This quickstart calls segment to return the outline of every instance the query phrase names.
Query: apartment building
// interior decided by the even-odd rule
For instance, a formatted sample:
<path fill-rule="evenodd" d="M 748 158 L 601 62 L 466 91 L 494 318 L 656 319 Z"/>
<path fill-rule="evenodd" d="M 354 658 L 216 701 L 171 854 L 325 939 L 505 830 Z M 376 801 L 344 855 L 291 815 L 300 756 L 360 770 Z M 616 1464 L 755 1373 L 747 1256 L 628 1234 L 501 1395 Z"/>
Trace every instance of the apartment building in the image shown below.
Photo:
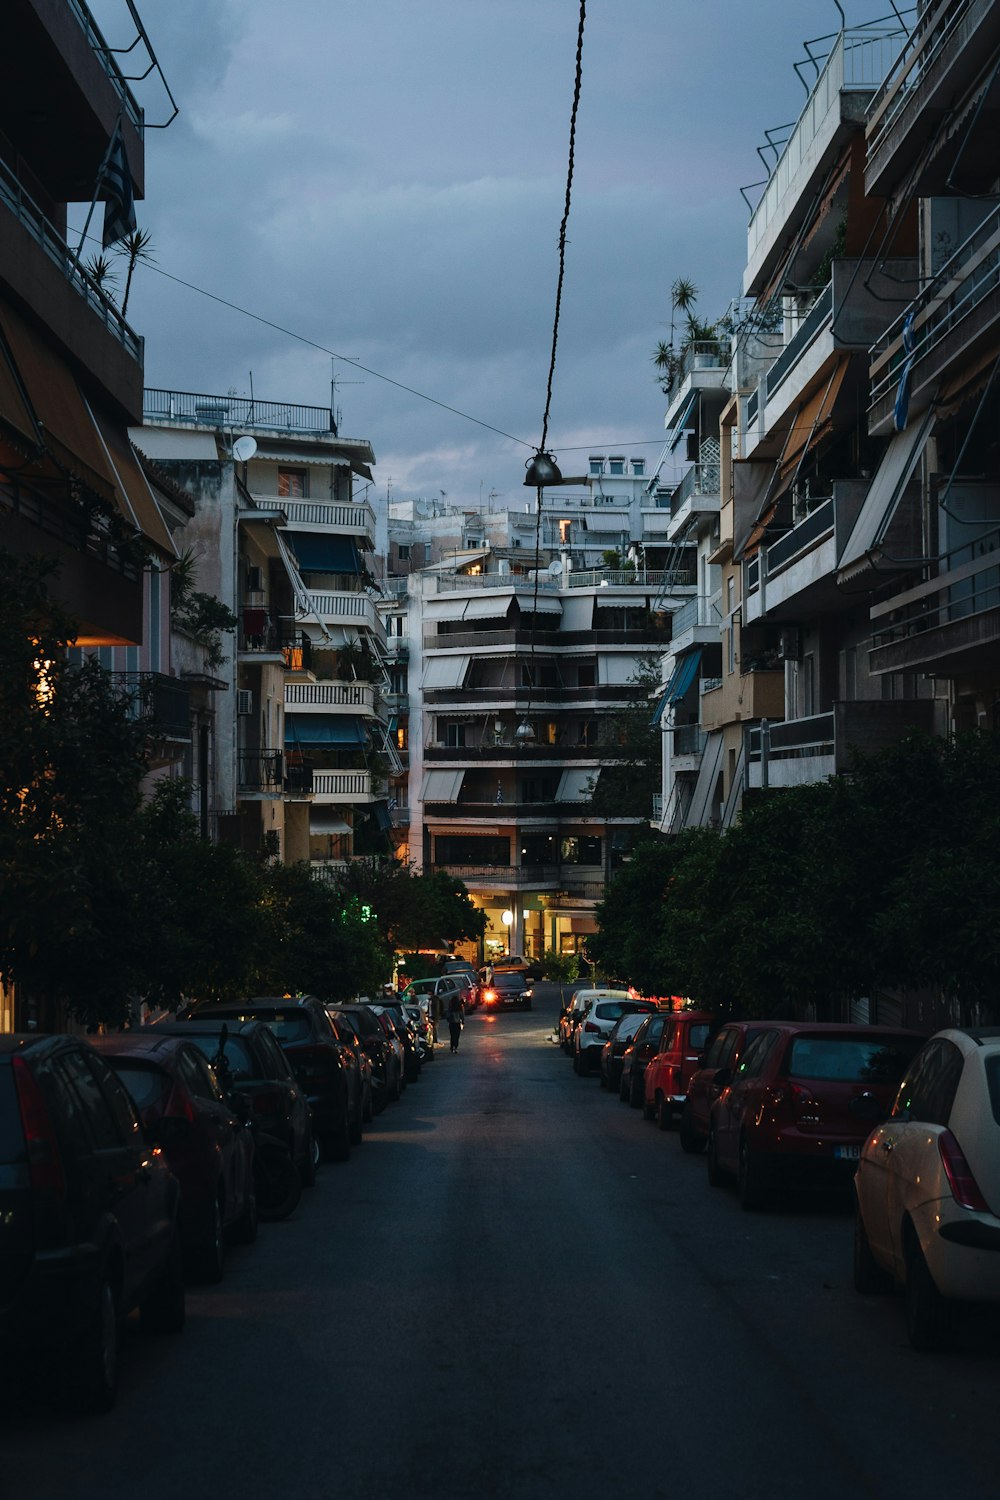
<path fill-rule="evenodd" d="M 229 605 L 239 622 L 227 656 L 204 686 L 215 695 L 206 758 L 211 768 L 211 812 L 216 835 L 252 853 L 268 846 L 285 861 L 309 860 L 320 875 L 355 852 L 355 836 L 370 819 L 385 823 L 385 762 L 398 763 L 386 742 L 384 632 L 374 600 L 378 590 L 370 564 L 375 538 L 375 515 L 369 503 L 353 498 L 354 475 L 371 480 L 372 449 L 368 441 L 339 436 L 329 408 L 148 388 L 142 427 L 133 430 L 133 439 L 148 461 L 193 499 L 193 514 L 176 537 L 196 569 L 199 590 Z"/>

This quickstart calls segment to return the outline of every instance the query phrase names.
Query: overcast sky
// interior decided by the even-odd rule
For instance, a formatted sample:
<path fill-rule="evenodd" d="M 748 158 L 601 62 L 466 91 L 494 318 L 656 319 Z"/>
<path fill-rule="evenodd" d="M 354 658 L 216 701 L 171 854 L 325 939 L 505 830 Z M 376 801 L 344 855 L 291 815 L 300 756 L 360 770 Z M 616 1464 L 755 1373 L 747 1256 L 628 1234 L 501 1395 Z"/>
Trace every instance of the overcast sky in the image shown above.
<path fill-rule="evenodd" d="M 376 453 L 376 493 L 398 499 L 443 492 L 458 505 L 495 495 L 520 504 L 524 465 L 541 433 L 554 310 L 579 7 L 574 0 L 138 0 L 138 6 L 181 113 L 168 129 L 146 132 L 146 200 L 138 206 L 139 224 L 151 232 L 156 267 L 522 440 L 526 447 L 377 378 L 143 267 L 138 272 L 127 315 L 146 340 L 146 385 L 216 394 L 233 391 L 261 398 L 329 405 L 332 367 L 343 435 L 370 439 Z M 807 95 L 792 66 L 804 58 L 803 41 L 830 33 L 840 24 L 834 0 L 589 0 L 563 300 L 549 440 L 564 473 L 584 472 L 588 452 L 658 455 L 665 407 L 649 355 L 668 327 L 671 282 L 682 275 L 696 281 L 699 315 L 714 321 L 739 291 L 748 214 L 739 189 L 764 175 L 755 148 L 767 129 L 795 120 Z M 112 46 L 133 36 L 125 0 L 90 0 Z M 165 118 L 166 103 L 153 78 L 134 86 L 151 122 Z M 850 25 L 873 20 L 892 6 L 843 0 Z"/>

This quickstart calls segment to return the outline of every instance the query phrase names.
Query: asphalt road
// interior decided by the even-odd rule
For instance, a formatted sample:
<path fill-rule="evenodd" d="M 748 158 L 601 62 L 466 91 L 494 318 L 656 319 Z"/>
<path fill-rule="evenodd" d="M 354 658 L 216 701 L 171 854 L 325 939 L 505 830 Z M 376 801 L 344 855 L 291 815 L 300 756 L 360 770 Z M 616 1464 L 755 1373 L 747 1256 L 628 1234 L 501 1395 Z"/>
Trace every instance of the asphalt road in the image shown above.
<path fill-rule="evenodd" d="M 444 1049 L 399 1105 L 389 1107 L 345 1166 L 326 1165 L 292 1221 L 263 1227 L 256 1247 L 233 1250 L 222 1286 L 190 1294 L 188 1327 L 176 1340 L 150 1341 L 126 1329 L 119 1404 L 109 1418 L 61 1421 L 30 1391 L 8 1389 L 0 1411 L 1 1500 L 208 1500 L 433 1498 L 437 1500 L 584 1500 L 736 1494 L 743 1500 L 802 1493 L 812 1500 L 997 1494 L 996 1429 L 1000 1376 L 995 1323 L 969 1318 L 954 1353 L 928 1357 L 909 1351 L 896 1298 L 860 1299 L 851 1290 L 851 1215 L 837 1203 L 800 1203 L 763 1215 L 742 1214 L 732 1194 L 707 1189 L 703 1162 L 573 1070 L 548 1040 L 556 1004 L 545 998 L 533 1014 L 470 1019 L 456 1058 Z"/>

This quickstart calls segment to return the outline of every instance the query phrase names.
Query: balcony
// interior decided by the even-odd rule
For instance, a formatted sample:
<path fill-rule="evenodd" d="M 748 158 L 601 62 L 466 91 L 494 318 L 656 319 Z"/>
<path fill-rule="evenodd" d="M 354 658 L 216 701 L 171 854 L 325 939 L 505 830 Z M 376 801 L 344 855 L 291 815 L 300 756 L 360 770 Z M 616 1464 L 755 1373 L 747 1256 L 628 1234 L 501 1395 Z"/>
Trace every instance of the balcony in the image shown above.
<path fill-rule="evenodd" d="M 871 609 L 872 641 L 868 665 L 873 674 L 895 671 L 920 671 L 943 678 L 994 666 L 1000 635 L 1000 528 L 943 557 L 938 574 Z"/>
<path fill-rule="evenodd" d="M 630 569 L 619 570 L 602 568 L 569 573 L 569 588 L 613 587 L 618 588 L 645 588 L 650 587 L 665 588 L 693 586 L 694 574 L 689 570 L 661 570 Z"/>
<path fill-rule="evenodd" d="M 651 821 L 659 827 L 662 820 L 663 810 L 663 799 L 662 794 L 654 794 L 652 800 L 652 814 Z"/>
<path fill-rule="evenodd" d="M 776 269 L 789 239 L 802 227 L 812 209 L 815 195 L 848 141 L 864 121 L 868 102 L 885 76 L 905 41 L 905 30 L 870 27 L 841 31 L 757 203 L 748 227 L 748 250 L 744 284 L 745 295 L 759 296 Z"/>
<path fill-rule="evenodd" d="M 711 598 L 698 596 L 685 604 L 671 616 L 672 632 L 670 644 L 678 656 L 697 645 L 719 644 L 722 619 L 717 595 Z"/>
<path fill-rule="evenodd" d="M 191 742 L 190 705 L 190 690 L 188 685 L 164 674 L 153 672 L 113 672 L 108 674 L 114 689 L 126 698 L 130 717 L 144 726 L 149 733 L 182 742 Z"/>
<path fill-rule="evenodd" d="M 968 96 L 1000 41 L 1000 16 L 991 0 L 930 0 L 871 102 L 867 126 L 866 193 L 878 197 L 891 197 L 894 186 L 906 179 L 910 191 L 921 197 L 947 191 L 947 175 L 966 134 L 957 129 L 981 97 L 979 90 Z M 982 143 L 968 142 L 972 149 L 987 152 L 994 159 L 994 130 L 987 127 Z M 976 164 L 963 155 L 963 180 Z M 942 123 L 950 113 L 955 121 L 952 130 L 942 129 Z M 937 142 L 936 152 L 927 148 Z"/>
<path fill-rule="evenodd" d="M 868 490 L 867 481 L 841 481 L 834 484 L 832 497 L 804 496 L 798 504 L 802 507 L 792 527 L 743 563 L 743 621 L 745 626 L 767 617 L 781 618 L 807 609 L 820 614 L 842 607 L 843 597 L 836 583 L 837 564 L 844 552 Z"/>
<path fill-rule="evenodd" d="M 286 682 L 284 695 L 286 715 L 298 712 L 334 712 L 342 710 L 353 715 L 375 717 L 375 693 L 373 685 L 355 682 L 346 684 L 326 682 Z"/>
<path fill-rule="evenodd" d="M 143 420 L 147 423 L 175 423 L 217 429 L 221 426 L 238 430 L 263 428 L 271 431 L 319 435 L 336 435 L 332 412 L 327 408 L 246 398 L 146 388 L 143 400 Z"/>
<path fill-rule="evenodd" d="M 525 686 L 479 685 L 461 689 L 447 688 L 428 689 L 424 691 L 424 703 L 443 709 L 468 704 L 481 704 L 492 709 L 508 705 L 514 708 L 528 706 L 576 706 L 580 708 L 601 704 L 626 704 L 636 700 L 637 692 L 634 684 L 623 683 L 583 686 L 544 686 L 531 689 Z"/>
<path fill-rule="evenodd" d="M 516 766 L 540 761 L 557 762 L 587 762 L 598 766 L 600 751 L 597 746 L 573 745 L 554 745 L 535 743 L 525 745 L 503 741 L 496 743 L 460 746 L 447 746 L 431 743 L 424 746 L 424 759 L 428 762 L 441 762 L 456 765 L 463 763 L 476 764 L 483 763 L 507 766 Z"/>
<path fill-rule="evenodd" d="M 373 802 L 374 798 L 371 774 L 366 771 L 318 770 L 313 771 L 313 801 L 315 805 L 351 805 Z"/>
<path fill-rule="evenodd" d="M 872 350 L 869 432 L 882 435 L 892 431 L 894 407 L 904 368 L 910 366 L 910 420 L 929 405 L 940 382 L 958 376 L 985 354 L 992 358 L 1000 324 L 1000 207 L 995 207 L 951 257 L 900 318 L 888 328 L 881 342 L 883 351 Z M 912 347 L 908 355 L 904 345 L 904 325 L 912 313 Z"/>
<path fill-rule="evenodd" d="M 425 627 L 423 641 L 425 651 L 461 650 L 466 651 L 482 647 L 487 655 L 514 653 L 520 651 L 527 654 L 533 649 L 539 654 L 562 650 L 608 645 L 621 647 L 666 644 L 670 641 L 669 629 L 656 623 L 656 616 L 647 624 L 619 629 L 565 630 L 537 631 L 533 642 L 531 630 L 523 628 L 512 630 L 438 633 L 435 627 Z"/>
<path fill-rule="evenodd" d="M 285 499 L 252 491 L 252 498 L 259 511 L 284 513 L 289 531 L 314 531 L 319 529 L 328 534 L 365 537 L 370 546 L 374 544 L 376 522 L 374 512 L 367 502 L 344 504 Z M 336 461 L 332 454 L 331 463 Z"/>
<path fill-rule="evenodd" d="M 384 643 L 385 637 L 384 626 L 373 600 L 366 594 L 358 592 L 338 592 L 308 592 L 308 598 L 312 609 L 324 624 L 367 629 Z"/>
<path fill-rule="evenodd" d="M 279 797 L 284 789 L 284 753 L 277 750 L 240 750 L 237 756 L 237 790 L 240 795 L 250 797 Z"/>
<path fill-rule="evenodd" d="M 706 516 L 718 515 L 720 508 L 720 464 L 716 462 L 702 462 L 693 464 L 672 494 L 670 508 L 671 521 L 666 533 L 668 539 L 679 534 L 688 523 Z"/>
<path fill-rule="evenodd" d="M 777 788 L 816 783 L 850 770 L 855 753 L 875 754 L 914 730 L 933 731 L 933 700 L 886 701 L 852 700 L 836 703 L 831 711 L 824 714 L 762 726 L 749 727 L 744 731 L 749 788 Z"/>

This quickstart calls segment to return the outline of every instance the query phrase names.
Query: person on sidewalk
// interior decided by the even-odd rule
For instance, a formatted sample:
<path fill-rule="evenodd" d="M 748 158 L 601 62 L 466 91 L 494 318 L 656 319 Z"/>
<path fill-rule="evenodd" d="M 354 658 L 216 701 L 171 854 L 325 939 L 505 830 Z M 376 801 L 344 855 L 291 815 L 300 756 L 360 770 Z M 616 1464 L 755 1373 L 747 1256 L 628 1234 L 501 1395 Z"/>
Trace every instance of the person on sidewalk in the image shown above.
<path fill-rule="evenodd" d="M 457 1053 L 462 1030 L 464 1026 L 465 1012 L 464 1003 L 460 993 L 456 993 L 451 998 L 446 1016 L 450 1034 L 450 1053 Z"/>

